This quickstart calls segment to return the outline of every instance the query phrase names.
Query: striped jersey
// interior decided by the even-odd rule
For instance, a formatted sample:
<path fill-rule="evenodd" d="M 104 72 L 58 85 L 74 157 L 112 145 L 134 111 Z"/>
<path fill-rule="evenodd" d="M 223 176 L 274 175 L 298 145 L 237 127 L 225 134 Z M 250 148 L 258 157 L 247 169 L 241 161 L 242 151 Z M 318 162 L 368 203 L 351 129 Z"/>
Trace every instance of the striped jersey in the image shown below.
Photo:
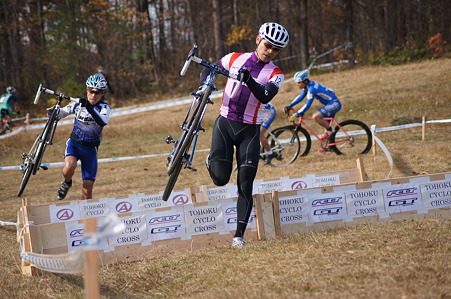
<path fill-rule="evenodd" d="M 235 97 L 231 99 L 231 95 L 238 81 L 234 79 L 229 78 L 224 89 L 220 114 L 226 118 L 234 121 L 251 124 L 261 124 L 265 115 L 265 104 L 263 104 L 254 96 L 249 88 L 243 82 L 243 84 Z M 251 75 L 256 82 L 262 85 L 269 83 L 275 85 L 279 91 L 284 81 L 284 73 L 275 65 L 271 61 L 267 63 L 260 61 L 254 51 L 247 53 L 231 53 L 223 57 L 220 61 L 220 66 L 234 74 L 238 74 L 238 71 L 244 66 L 246 66 Z"/>

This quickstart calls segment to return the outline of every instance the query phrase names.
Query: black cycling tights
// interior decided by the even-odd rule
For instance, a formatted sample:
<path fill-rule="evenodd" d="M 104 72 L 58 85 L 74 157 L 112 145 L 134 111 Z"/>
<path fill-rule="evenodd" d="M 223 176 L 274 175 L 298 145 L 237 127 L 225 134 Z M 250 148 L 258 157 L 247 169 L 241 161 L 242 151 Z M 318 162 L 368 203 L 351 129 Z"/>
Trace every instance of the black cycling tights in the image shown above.
<path fill-rule="evenodd" d="M 220 116 L 216 120 L 213 128 L 212 139 L 212 143 L 210 151 L 210 175 L 215 185 L 220 186 L 226 185 L 229 182 L 233 165 L 234 145 L 236 148 L 236 156 L 238 167 L 238 180 L 237 225 L 236 237 L 242 237 L 245 231 L 253 205 L 253 200 L 252 196 L 253 184 L 257 171 L 260 153 L 260 145 L 259 141 L 260 129 L 260 125 L 242 123 L 230 120 Z"/>

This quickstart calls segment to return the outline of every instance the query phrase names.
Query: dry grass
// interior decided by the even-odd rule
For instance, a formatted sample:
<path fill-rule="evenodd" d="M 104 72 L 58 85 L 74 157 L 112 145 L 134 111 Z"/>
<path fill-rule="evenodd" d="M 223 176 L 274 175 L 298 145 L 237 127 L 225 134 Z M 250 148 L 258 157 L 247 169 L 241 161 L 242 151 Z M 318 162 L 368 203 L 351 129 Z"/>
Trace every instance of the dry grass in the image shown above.
<path fill-rule="evenodd" d="M 450 220 L 424 220 L 356 227 L 320 233 L 313 233 L 275 240 L 249 243 L 243 251 L 221 248 L 185 254 L 153 256 L 138 262 L 117 264 L 102 268 L 100 275 L 102 296 L 110 298 L 170 298 L 174 297 L 229 298 L 241 297 L 282 298 L 300 297 L 363 298 L 451 298 L 451 257 Z M 344 106 L 338 117 L 342 120 L 352 118 L 382 127 L 391 126 L 397 119 L 415 119 L 426 115 L 428 119 L 451 119 L 451 59 L 444 59 L 389 67 L 364 67 L 342 72 L 323 74 L 312 78 L 335 89 Z M 171 146 L 165 144 L 164 139 L 168 134 L 179 135 L 178 123 L 186 109 L 186 105 L 167 109 L 114 118 L 105 129 L 104 140 L 99 153 L 100 158 L 168 153 Z M 401 177 L 427 173 L 449 172 L 451 168 L 449 151 L 451 142 L 449 124 L 427 125 L 425 142 L 421 140 L 421 127 L 381 133 L 379 137 L 391 152 L 395 164 L 392 177 Z M 0 227 L 1 246 L 0 298 L 78 298 L 82 297 L 83 281 L 81 276 L 46 274 L 39 277 L 23 277 L 20 272 L 20 261 L 14 227 Z M 94 191 L 94 197 L 115 197 L 136 193 L 154 193 L 163 189 L 167 178 L 164 170 L 165 156 L 100 164 L 98 179 Z M 323 155 L 316 152 L 318 144 L 314 143 L 310 155 L 285 168 L 259 167 L 258 178 L 293 176 L 354 168 L 356 164 L 355 158 L 338 156 L 332 153 Z M 60 168 L 51 168 L 32 177 L 23 195 L 34 205 L 56 202 L 55 193 L 61 179 Z M 16 195 L 20 180 L 20 171 L 0 171 L 0 220 L 14 222 L 21 201 Z M 20 154 L 29 149 L 38 131 L 28 131 L 0 141 L 0 166 L 18 165 L 21 161 Z M 175 189 L 196 185 L 210 185 L 211 181 L 203 165 L 207 152 L 200 152 L 194 160 L 199 169 L 195 174 L 183 171 Z M 369 154 L 364 157 L 364 164 L 370 180 L 384 179 L 389 171 L 388 161 L 379 148 L 376 155 Z M 59 126 L 54 145 L 49 146 L 43 162 L 61 162 L 65 141 L 70 134 L 71 126 Z M 209 108 L 204 124 L 206 131 L 199 139 L 198 149 L 209 149 L 211 127 L 219 107 L 219 102 Z M 288 82 L 274 100 L 276 107 L 282 107 L 299 93 L 293 82 Z M 80 199 L 80 172 L 78 168 L 74 178 L 74 186 L 66 200 Z M 287 123 L 279 116 L 273 128 Z"/>

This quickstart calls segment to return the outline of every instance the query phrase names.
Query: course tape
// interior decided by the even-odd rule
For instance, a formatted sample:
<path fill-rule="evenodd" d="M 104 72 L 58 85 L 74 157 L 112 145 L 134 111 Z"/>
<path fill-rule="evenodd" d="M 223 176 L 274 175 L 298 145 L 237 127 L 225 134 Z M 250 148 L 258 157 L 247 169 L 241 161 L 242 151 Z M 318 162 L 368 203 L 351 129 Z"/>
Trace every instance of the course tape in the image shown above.
<path fill-rule="evenodd" d="M 25 261 L 42 270 L 50 272 L 58 273 L 73 274 L 82 273 L 84 269 L 83 256 L 83 252 L 87 250 L 98 250 L 98 244 L 105 240 L 118 234 L 125 229 L 125 224 L 121 222 L 118 216 L 114 214 L 108 214 L 97 227 L 97 232 L 89 235 L 85 234 L 83 241 L 83 247 L 64 254 L 43 254 L 23 251 L 22 238 L 21 239 L 21 258 Z"/>

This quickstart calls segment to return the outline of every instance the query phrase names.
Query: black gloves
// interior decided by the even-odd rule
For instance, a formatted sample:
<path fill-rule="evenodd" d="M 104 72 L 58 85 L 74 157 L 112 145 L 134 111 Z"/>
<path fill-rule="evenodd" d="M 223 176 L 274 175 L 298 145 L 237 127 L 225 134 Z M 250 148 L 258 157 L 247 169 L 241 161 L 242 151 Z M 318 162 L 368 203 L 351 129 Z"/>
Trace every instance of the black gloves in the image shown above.
<path fill-rule="evenodd" d="M 81 106 L 82 107 L 88 107 L 89 104 L 90 106 L 90 103 L 87 98 L 79 98 L 79 103 Z"/>
<path fill-rule="evenodd" d="M 240 69 L 237 76 L 237 80 L 240 80 L 238 81 L 246 83 L 250 80 L 251 76 L 250 72 L 245 68 L 241 68 L 243 69 Z"/>
<path fill-rule="evenodd" d="M 288 114 L 292 108 L 290 105 L 288 105 L 284 107 L 283 110 L 285 114 Z"/>

